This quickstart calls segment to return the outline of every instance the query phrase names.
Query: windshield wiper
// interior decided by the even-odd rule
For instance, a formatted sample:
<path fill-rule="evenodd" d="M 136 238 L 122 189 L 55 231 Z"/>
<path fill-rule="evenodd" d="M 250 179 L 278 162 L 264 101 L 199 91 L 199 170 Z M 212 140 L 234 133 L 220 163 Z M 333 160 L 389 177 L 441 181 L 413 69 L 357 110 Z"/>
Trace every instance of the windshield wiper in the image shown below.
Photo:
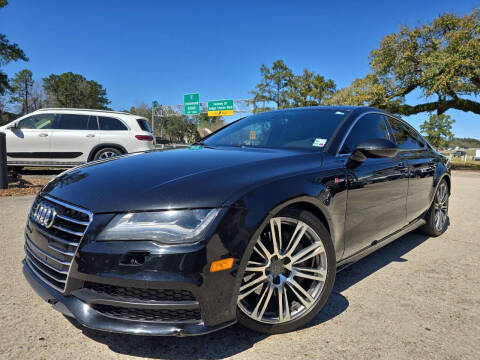
<path fill-rule="evenodd" d="M 205 142 L 199 141 L 197 142 L 196 142 L 190 145 L 191 146 L 201 146 L 207 148 L 214 148 L 214 147 L 204 143 Z"/>

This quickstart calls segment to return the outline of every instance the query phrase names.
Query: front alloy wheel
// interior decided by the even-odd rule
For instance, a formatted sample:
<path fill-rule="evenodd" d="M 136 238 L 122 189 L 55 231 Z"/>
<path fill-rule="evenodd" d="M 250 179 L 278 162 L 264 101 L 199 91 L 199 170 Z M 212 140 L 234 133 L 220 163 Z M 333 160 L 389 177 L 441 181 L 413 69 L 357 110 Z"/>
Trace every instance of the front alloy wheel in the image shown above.
<path fill-rule="evenodd" d="M 306 211 L 294 209 L 287 209 L 277 216 L 272 218 L 269 223 L 256 241 L 246 267 L 237 300 L 239 320 L 242 324 L 256 331 L 271 333 L 290 331 L 306 323 L 317 314 L 330 294 L 335 275 L 335 259 L 329 234 L 321 222 L 312 214 Z"/>

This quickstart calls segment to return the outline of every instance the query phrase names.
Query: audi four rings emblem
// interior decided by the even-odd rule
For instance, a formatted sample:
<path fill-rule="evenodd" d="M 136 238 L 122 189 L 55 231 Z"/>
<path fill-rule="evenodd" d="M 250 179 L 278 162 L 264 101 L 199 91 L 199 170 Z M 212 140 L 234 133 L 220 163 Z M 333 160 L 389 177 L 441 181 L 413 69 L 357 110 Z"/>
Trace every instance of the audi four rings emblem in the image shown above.
<path fill-rule="evenodd" d="M 55 220 L 55 218 L 57 214 L 55 209 L 56 208 L 51 205 L 45 202 L 41 202 L 36 208 L 33 213 L 33 219 L 38 223 L 43 226 L 47 228 L 50 228 L 53 224 Z"/>

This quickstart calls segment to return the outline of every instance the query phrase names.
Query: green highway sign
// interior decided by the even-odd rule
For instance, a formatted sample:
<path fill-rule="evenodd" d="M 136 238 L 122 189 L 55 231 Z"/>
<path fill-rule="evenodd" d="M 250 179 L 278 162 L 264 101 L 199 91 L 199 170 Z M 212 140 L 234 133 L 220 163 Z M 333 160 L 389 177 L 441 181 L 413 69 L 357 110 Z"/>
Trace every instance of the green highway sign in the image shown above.
<path fill-rule="evenodd" d="M 196 115 L 200 114 L 200 106 L 199 95 L 198 93 L 194 93 L 192 94 L 188 94 L 184 95 L 184 111 L 185 115 Z"/>
<path fill-rule="evenodd" d="M 229 99 L 228 100 L 224 100 L 208 101 L 208 116 L 225 116 L 232 115 L 234 114 L 233 105 L 233 100 Z"/>

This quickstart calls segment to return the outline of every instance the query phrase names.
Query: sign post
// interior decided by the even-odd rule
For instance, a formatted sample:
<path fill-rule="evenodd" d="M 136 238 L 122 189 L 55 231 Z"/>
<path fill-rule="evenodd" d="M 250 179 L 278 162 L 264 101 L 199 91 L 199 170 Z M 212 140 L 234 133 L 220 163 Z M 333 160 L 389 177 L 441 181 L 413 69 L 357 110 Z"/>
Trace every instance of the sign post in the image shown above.
<path fill-rule="evenodd" d="M 208 116 L 229 116 L 234 115 L 233 102 L 233 100 L 229 99 L 225 100 L 208 101 Z"/>
<path fill-rule="evenodd" d="M 184 95 L 184 111 L 185 115 L 199 115 L 200 113 L 200 106 L 199 93 L 194 93 L 192 94 L 188 94 Z"/>

